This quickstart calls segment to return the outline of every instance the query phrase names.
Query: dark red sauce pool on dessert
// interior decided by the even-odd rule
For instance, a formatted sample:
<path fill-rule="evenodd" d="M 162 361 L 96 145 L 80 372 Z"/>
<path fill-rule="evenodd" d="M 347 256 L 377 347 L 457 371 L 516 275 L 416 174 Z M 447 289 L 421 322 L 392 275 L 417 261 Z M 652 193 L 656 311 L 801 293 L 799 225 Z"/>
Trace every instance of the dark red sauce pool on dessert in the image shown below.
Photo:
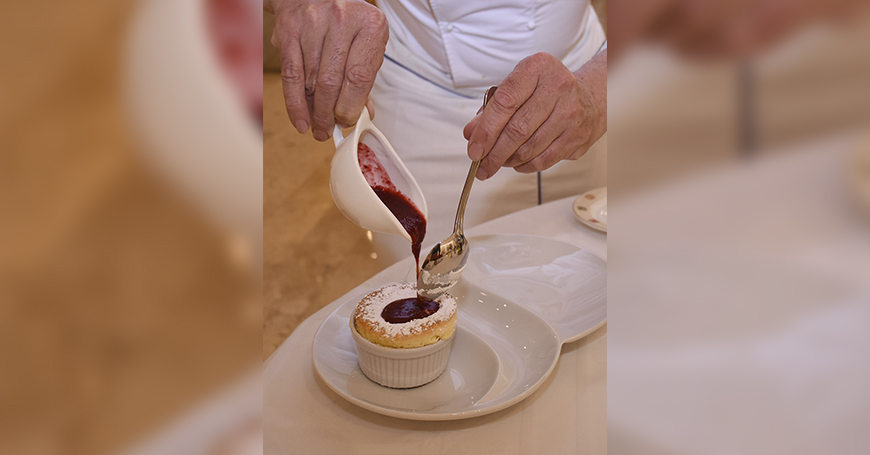
<path fill-rule="evenodd" d="M 358 149 L 358 157 L 361 170 L 367 181 L 380 199 L 396 217 L 412 239 L 412 250 L 417 266 L 417 272 L 419 276 L 419 258 L 422 242 L 425 236 L 426 226 L 426 221 L 423 215 L 410 199 L 399 191 L 391 181 L 385 169 L 381 164 L 371 148 L 360 142 Z"/>
<path fill-rule="evenodd" d="M 388 304 L 383 310 L 381 314 L 384 320 L 390 323 L 404 323 L 413 320 L 427 317 L 438 311 L 440 305 L 437 301 L 431 300 L 417 296 L 418 297 L 401 299 Z"/>

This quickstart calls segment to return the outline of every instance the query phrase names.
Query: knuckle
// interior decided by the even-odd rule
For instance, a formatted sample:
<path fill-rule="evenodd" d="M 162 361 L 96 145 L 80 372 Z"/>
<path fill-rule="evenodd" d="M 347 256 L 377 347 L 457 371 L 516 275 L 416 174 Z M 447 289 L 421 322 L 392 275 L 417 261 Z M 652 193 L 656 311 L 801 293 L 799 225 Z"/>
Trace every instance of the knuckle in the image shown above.
<path fill-rule="evenodd" d="M 299 16 L 303 24 L 315 24 L 319 23 L 322 16 L 320 9 L 317 5 L 308 5 L 300 14 Z"/>
<path fill-rule="evenodd" d="M 285 107 L 288 112 L 299 112 L 307 108 L 307 104 L 304 99 L 301 99 L 297 96 L 289 95 L 285 97 Z"/>
<path fill-rule="evenodd" d="M 271 45 L 280 50 L 287 46 L 287 45 L 299 40 L 301 36 L 300 32 L 301 28 L 296 22 L 295 17 L 291 16 L 289 19 L 285 14 L 280 14 L 275 16 L 275 21 L 270 39 Z"/>
<path fill-rule="evenodd" d="M 303 85 L 305 78 L 304 71 L 300 68 L 293 64 L 287 65 L 285 70 L 282 71 L 281 75 L 283 83 L 290 85 Z"/>
<path fill-rule="evenodd" d="M 366 9 L 367 13 L 361 22 L 362 28 L 368 30 L 376 32 L 383 32 L 387 27 L 386 17 L 380 9 L 366 5 Z"/>
<path fill-rule="evenodd" d="M 482 127 L 479 127 L 475 129 L 473 136 L 476 136 L 473 142 L 477 142 L 485 144 L 490 142 L 493 138 L 493 134 L 487 129 Z"/>
<path fill-rule="evenodd" d="M 540 172 L 546 169 L 545 162 L 541 156 L 527 163 L 528 169 L 531 172 Z"/>
<path fill-rule="evenodd" d="M 524 163 L 530 161 L 534 157 L 533 152 L 535 148 L 535 144 L 533 142 L 534 137 L 518 148 L 514 155 L 515 161 L 519 164 Z"/>
<path fill-rule="evenodd" d="M 367 87 L 373 85 L 377 73 L 372 72 L 368 67 L 362 64 L 354 64 L 346 70 L 345 78 L 350 85 L 356 88 Z"/>
<path fill-rule="evenodd" d="M 501 112 L 512 113 L 516 111 L 521 104 L 519 97 L 514 94 L 512 90 L 498 90 L 491 101 L 491 103 L 495 108 Z"/>
<path fill-rule="evenodd" d="M 552 56 L 545 52 L 539 52 L 524 59 L 524 62 L 528 65 L 538 70 L 543 69 L 547 65 L 549 61 Z"/>
<path fill-rule="evenodd" d="M 540 62 L 540 56 L 541 52 L 534 54 L 523 59 L 520 63 L 520 65 L 529 66 L 535 66 L 539 64 Z"/>
<path fill-rule="evenodd" d="M 346 13 L 347 5 L 342 1 L 335 1 L 329 3 L 329 11 L 333 21 L 337 24 L 343 24 L 346 18 Z"/>
<path fill-rule="evenodd" d="M 317 81 L 317 89 L 323 91 L 327 93 L 336 93 L 340 90 L 343 78 L 339 74 L 332 72 L 326 72 L 319 77 Z"/>
<path fill-rule="evenodd" d="M 537 53 L 532 56 L 535 61 L 539 63 L 545 63 L 549 60 L 550 60 L 551 55 L 547 53 L 542 51 Z"/>
<path fill-rule="evenodd" d="M 326 131 L 330 130 L 334 125 L 334 118 L 331 114 L 332 112 L 331 110 L 322 112 L 316 110 L 314 114 L 311 119 L 312 120 L 312 124 L 315 128 L 313 129 L 320 129 Z"/>
<path fill-rule="evenodd" d="M 530 130 L 528 123 L 524 120 L 518 119 L 512 119 L 505 127 L 503 131 L 506 134 L 508 138 L 518 142 L 525 140 L 529 136 Z"/>
<path fill-rule="evenodd" d="M 387 27 L 387 22 L 384 14 L 379 10 L 374 10 L 373 13 L 368 16 L 366 20 L 366 25 L 373 30 L 378 31 L 384 31 Z"/>

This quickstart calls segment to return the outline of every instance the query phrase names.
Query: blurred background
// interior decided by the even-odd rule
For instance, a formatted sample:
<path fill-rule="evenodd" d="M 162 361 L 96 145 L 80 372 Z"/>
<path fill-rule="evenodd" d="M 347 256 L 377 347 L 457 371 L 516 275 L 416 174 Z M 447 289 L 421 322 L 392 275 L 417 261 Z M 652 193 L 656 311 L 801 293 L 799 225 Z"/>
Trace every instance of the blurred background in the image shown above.
<path fill-rule="evenodd" d="M 665 44 L 644 42 L 628 48 L 626 54 L 611 64 L 609 80 L 609 131 L 619 134 L 618 149 L 609 154 L 608 166 L 616 166 L 608 176 L 615 197 L 712 166 L 721 165 L 743 158 L 771 153 L 820 138 L 857 130 L 870 125 L 870 46 L 870 23 L 864 14 L 847 23 L 811 22 L 772 44 L 736 57 L 697 57 L 680 53 Z"/>
<path fill-rule="evenodd" d="M 612 453 L 679 454 L 866 453 L 870 438 L 857 422 L 870 421 L 870 397 L 864 385 L 870 380 L 868 324 L 870 320 L 870 43 L 870 24 L 866 2 L 746 1 L 616 1 L 610 2 L 608 104 L 610 221 L 609 238 L 608 450 Z"/>
<path fill-rule="evenodd" d="M 142 442 L 200 404 L 223 396 L 259 368 L 262 327 L 261 287 L 262 181 L 260 2 L 247 1 L 131 1 L 85 0 L 81 1 L 3 2 L 0 8 L 0 148 L 0 454 L 116 454 Z M 183 453 L 214 453 L 242 432 L 226 431 L 205 447 Z"/>
<path fill-rule="evenodd" d="M 326 181 L 333 146 L 297 134 L 286 120 L 268 21 L 259 2 L 244 0 L 79 1 L 0 4 L 0 291 L 0 453 L 28 454 L 177 453 L 256 453 L 261 444 L 257 372 L 262 362 L 303 319 L 382 268 L 364 232 L 342 217 L 332 203 Z M 628 1 L 594 2 L 610 38 L 609 117 L 609 191 L 613 207 L 609 243 L 609 446 L 614 453 L 866 453 L 870 398 L 867 392 L 870 310 L 870 20 L 861 1 Z"/>

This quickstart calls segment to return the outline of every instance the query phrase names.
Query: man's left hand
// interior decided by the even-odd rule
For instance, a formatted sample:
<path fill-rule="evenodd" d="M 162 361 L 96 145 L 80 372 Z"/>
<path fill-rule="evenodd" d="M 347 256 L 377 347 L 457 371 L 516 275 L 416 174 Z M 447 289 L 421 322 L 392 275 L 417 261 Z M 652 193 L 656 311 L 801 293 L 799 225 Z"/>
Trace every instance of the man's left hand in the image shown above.
<path fill-rule="evenodd" d="M 547 169 L 563 159 L 579 159 L 606 132 L 606 49 L 591 60 L 574 74 L 551 54 L 539 53 L 523 59 L 500 85 L 485 109 L 466 125 L 463 132 L 468 142 L 468 155 L 473 160 L 482 159 L 476 178 L 484 180 L 495 174 L 500 167 L 513 167 L 517 172 L 532 173 Z"/>

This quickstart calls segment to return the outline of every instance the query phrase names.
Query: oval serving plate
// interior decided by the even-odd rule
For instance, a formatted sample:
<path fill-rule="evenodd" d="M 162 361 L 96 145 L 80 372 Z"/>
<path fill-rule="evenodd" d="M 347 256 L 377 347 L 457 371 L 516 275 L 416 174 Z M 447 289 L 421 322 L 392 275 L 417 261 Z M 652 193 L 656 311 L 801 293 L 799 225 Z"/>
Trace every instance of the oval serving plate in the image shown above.
<path fill-rule="evenodd" d="M 415 420 L 455 420 L 490 414 L 520 402 L 538 389 L 558 363 L 562 344 L 577 340 L 604 324 L 606 319 L 606 262 L 587 251 L 566 243 L 542 237 L 518 235 L 495 235 L 470 238 L 471 252 L 468 265 L 459 283 L 450 291 L 458 303 L 458 323 L 453 350 L 445 373 L 431 383 L 412 389 L 389 389 L 370 381 L 359 369 L 355 345 L 350 333 L 349 318 L 361 295 L 351 297 L 326 318 L 316 333 L 312 349 L 315 370 L 328 387 L 347 400 L 361 407 L 384 415 Z"/>

